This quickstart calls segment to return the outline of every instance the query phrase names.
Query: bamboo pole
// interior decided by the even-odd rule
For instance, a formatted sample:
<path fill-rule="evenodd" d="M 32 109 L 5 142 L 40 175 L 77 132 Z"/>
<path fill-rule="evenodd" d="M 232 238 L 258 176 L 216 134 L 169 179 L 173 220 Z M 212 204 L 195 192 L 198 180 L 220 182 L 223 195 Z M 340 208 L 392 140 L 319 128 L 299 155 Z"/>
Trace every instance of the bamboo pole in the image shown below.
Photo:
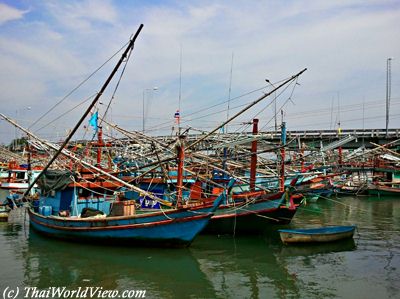
<path fill-rule="evenodd" d="M 72 159 L 93 170 L 111 179 L 116 181 L 129 188 L 145 195 L 152 199 L 156 200 L 166 205 L 171 206 L 171 203 L 167 202 L 144 190 L 140 188 L 130 184 L 99 168 L 89 163 L 82 160 L 74 154 L 65 149 L 61 149 L 60 153 L 67 157 Z M 60 150 L 60 147 L 53 144 L 40 138 L 31 132 L 21 126 L 0 112 L 0 116 L 5 120 L 9 122 L 24 132 L 32 138 L 37 140 L 43 144 L 56 151 Z M 23 195 L 26 196 L 26 194 Z"/>

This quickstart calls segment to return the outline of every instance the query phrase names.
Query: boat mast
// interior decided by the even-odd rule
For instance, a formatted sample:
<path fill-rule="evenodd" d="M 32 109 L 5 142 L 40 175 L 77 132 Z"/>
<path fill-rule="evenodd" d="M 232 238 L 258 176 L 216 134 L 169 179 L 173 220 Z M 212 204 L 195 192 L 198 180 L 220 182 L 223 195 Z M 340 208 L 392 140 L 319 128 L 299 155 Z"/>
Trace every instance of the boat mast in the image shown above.
<path fill-rule="evenodd" d="M 144 190 L 129 183 L 124 181 L 121 179 L 102 169 L 92 165 L 92 164 L 87 162 L 66 149 L 61 150 L 61 154 L 93 170 L 98 173 L 103 175 L 113 180 L 118 182 L 127 187 L 150 198 L 160 202 L 170 207 L 170 203 L 167 202 Z M 12 124 L 16 127 L 24 132 L 29 136 L 43 144 L 48 147 L 54 150 L 58 150 L 60 146 L 57 146 L 47 141 L 40 138 L 31 132 L 21 126 L 0 112 L 0 117 Z"/>
<path fill-rule="evenodd" d="M 228 93 L 228 97 L 227 114 L 227 121 L 229 118 L 230 107 L 231 93 L 232 83 L 233 65 L 234 53 L 232 52 L 231 64 L 230 71 L 229 88 Z M 227 135 L 228 132 L 228 125 L 226 125 L 224 130 Z"/>
<path fill-rule="evenodd" d="M 263 95 L 240 111 L 238 112 L 223 123 L 208 133 L 203 136 L 203 137 L 192 143 L 187 147 L 187 149 L 192 148 L 210 136 L 230 122 L 254 106 L 285 85 L 297 78 L 308 69 L 304 67 L 304 69 L 295 75 L 294 75 L 269 92 Z"/>
<path fill-rule="evenodd" d="M 285 156 L 286 136 L 286 122 L 283 122 L 282 120 L 281 129 L 281 148 L 280 152 L 281 156 L 281 161 L 280 180 L 280 191 L 282 192 L 284 191 L 285 177 Z"/>
<path fill-rule="evenodd" d="M 134 36 L 130 41 L 128 45 L 117 64 L 103 85 L 100 91 L 77 123 L 53 157 L 39 174 L 29 186 L 27 190 L 24 194 L 25 197 L 39 179 L 47 170 L 57 158 L 73 136 L 85 119 L 99 99 L 104 92 L 110 82 L 120 66 L 127 56 L 129 52 L 133 50 L 134 44 L 139 34 L 143 27 L 143 24 L 141 24 L 138 29 Z"/>
<path fill-rule="evenodd" d="M 255 191 L 256 174 L 257 160 L 257 139 L 252 140 L 251 151 L 251 158 L 250 177 L 250 191 L 253 192 Z M 258 134 L 258 124 L 259 120 L 257 119 L 253 119 L 253 132 L 252 130 L 253 136 L 254 136 Z"/>
<path fill-rule="evenodd" d="M 182 84 L 182 45 L 181 43 L 180 50 L 180 67 L 179 88 L 179 95 L 178 110 L 179 114 L 177 119 L 178 129 L 178 135 L 182 134 L 181 133 L 180 121 L 181 109 L 181 102 Z"/>
<path fill-rule="evenodd" d="M 27 157 L 27 174 L 28 184 L 30 184 L 32 178 L 32 174 L 31 157 L 31 147 L 29 143 L 29 138 L 28 141 L 26 145 Z"/>
<path fill-rule="evenodd" d="M 176 147 L 178 152 L 178 158 L 177 156 L 178 162 L 178 167 L 177 188 L 177 206 L 178 208 L 182 206 L 183 201 L 182 200 L 183 179 L 184 163 L 184 137 L 179 135 L 179 139 Z"/>
<path fill-rule="evenodd" d="M 102 149 L 103 145 L 102 132 L 102 126 L 98 127 L 98 131 L 97 138 L 98 136 L 97 147 L 97 162 L 96 166 L 101 168 Z"/>

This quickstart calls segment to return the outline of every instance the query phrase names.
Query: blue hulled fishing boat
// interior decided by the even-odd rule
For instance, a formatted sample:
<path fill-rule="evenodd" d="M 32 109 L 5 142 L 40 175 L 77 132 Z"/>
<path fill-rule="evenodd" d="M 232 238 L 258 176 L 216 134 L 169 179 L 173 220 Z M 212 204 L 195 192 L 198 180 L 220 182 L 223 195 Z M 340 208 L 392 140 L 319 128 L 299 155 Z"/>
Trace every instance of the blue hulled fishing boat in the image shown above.
<path fill-rule="evenodd" d="M 75 181 L 73 174 L 67 171 L 47 171 L 38 182 L 41 194 L 39 198 L 32 201 L 32 206 L 28 209 L 32 228 L 40 232 L 53 237 L 84 241 L 107 241 L 129 243 L 134 243 L 142 245 L 160 245 L 183 246 L 189 245 L 195 237 L 208 223 L 211 217 L 226 196 L 226 192 L 222 192 L 218 198 L 212 203 L 199 205 L 181 205 L 176 208 L 167 207 L 159 209 L 142 209 L 133 201 L 118 198 L 118 193 L 104 194 L 104 190 L 111 187 L 110 182 L 98 181 L 84 183 Z M 113 183 L 114 188 L 119 186 Z M 103 190 L 103 194 L 98 191 Z"/>
<path fill-rule="evenodd" d="M 207 224 L 213 214 L 225 197 L 225 192 L 222 192 L 216 200 L 210 203 L 199 203 L 195 205 L 183 204 L 182 197 L 183 145 L 179 147 L 179 173 L 180 179 L 177 184 L 178 194 L 173 206 L 173 200 L 167 202 L 163 201 L 153 194 L 143 190 L 116 177 L 99 165 L 94 166 L 66 150 L 66 146 L 95 105 L 122 63 L 130 56 L 135 41 L 144 25 L 140 25 L 136 33 L 131 39 L 121 58 L 100 90 L 78 122 L 64 141 L 62 145 L 56 146 L 46 143 L 49 147 L 57 151 L 44 168 L 30 185 L 24 194 L 25 198 L 36 182 L 40 189 L 38 193 L 30 197 L 31 207 L 28 209 L 32 228 L 51 237 L 95 242 L 104 241 L 138 243 L 142 245 L 189 245 L 195 237 Z M 165 209 L 139 209 L 135 201 L 130 201 L 119 197 L 119 189 L 123 186 L 143 194 L 166 205 Z M 86 176 L 84 170 L 76 169 L 74 173 L 67 171 L 52 171 L 48 169 L 61 153 L 90 170 L 91 177 Z M 89 122 L 98 131 L 97 118 L 98 112 L 94 112 Z M 35 136 L 31 132 L 28 136 Z"/>

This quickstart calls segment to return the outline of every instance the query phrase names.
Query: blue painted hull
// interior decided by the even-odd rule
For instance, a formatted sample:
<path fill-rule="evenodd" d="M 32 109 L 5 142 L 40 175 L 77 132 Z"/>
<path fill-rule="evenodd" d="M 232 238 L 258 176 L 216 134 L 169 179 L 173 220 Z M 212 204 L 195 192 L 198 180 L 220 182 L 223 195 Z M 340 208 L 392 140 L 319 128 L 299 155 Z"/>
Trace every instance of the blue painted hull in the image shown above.
<path fill-rule="evenodd" d="M 281 239 L 284 243 L 305 243 L 326 242 L 330 242 L 353 237 L 356 226 L 327 226 L 325 227 L 306 229 L 283 229 L 279 230 L 280 235 Z"/>
<path fill-rule="evenodd" d="M 43 216 L 29 209 L 30 223 L 32 227 L 39 232 L 53 237 L 83 241 L 97 242 L 106 241 L 129 243 L 136 243 L 142 245 L 154 245 L 185 246 L 189 245 L 200 231 L 206 226 L 214 212 L 222 200 L 222 195 L 212 206 L 197 208 L 172 210 L 164 212 L 160 211 L 144 214 L 139 214 L 132 216 L 113 217 L 101 218 L 66 218 L 54 216 Z"/>

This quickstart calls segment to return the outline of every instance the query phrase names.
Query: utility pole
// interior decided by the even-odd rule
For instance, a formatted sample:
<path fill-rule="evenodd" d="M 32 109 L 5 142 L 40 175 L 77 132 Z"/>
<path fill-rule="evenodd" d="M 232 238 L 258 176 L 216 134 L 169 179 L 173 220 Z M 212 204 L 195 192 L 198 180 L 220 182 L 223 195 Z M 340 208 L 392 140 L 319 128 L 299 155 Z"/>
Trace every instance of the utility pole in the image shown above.
<path fill-rule="evenodd" d="M 277 98 L 276 97 L 276 92 L 274 95 L 274 125 L 275 131 L 276 133 L 278 129 L 277 120 L 277 109 L 276 102 Z M 274 89 L 276 88 L 274 84 L 272 83 L 271 82 L 269 79 L 265 79 L 265 81 L 271 85 Z"/>
<path fill-rule="evenodd" d="M 386 86 L 386 138 L 388 138 L 388 128 L 389 122 L 390 106 L 391 88 L 391 62 L 392 58 L 388 58 L 387 61 L 387 67 Z"/>
<path fill-rule="evenodd" d="M 233 65 L 234 53 L 232 52 L 231 64 L 230 73 L 229 87 L 228 94 L 228 100 L 227 115 L 227 119 L 229 119 L 230 106 L 231 94 L 232 81 Z M 226 125 L 225 128 L 225 133 L 228 133 L 228 125 Z"/>
<path fill-rule="evenodd" d="M 157 91 L 158 89 L 158 87 L 154 87 L 152 88 L 146 88 L 143 90 L 142 105 L 142 131 L 143 135 L 145 131 L 145 97 L 147 92 L 152 91 Z"/>

